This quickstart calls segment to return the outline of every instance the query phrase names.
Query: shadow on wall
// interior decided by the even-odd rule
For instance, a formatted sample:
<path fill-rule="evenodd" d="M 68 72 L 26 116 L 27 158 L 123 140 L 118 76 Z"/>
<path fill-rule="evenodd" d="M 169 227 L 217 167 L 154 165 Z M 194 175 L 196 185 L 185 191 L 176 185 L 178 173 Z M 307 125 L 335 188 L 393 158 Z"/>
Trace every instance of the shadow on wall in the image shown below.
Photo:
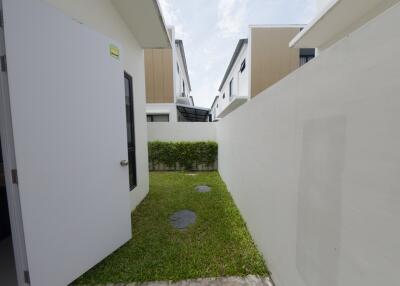
<path fill-rule="evenodd" d="M 304 123 L 302 147 L 302 155 L 300 167 L 300 174 L 298 202 L 296 260 L 297 268 L 307 286 L 332 286 L 337 285 L 341 221 L 341 185 L 344 166 L 346 138 L 346 119 L 341 117 L 326 118 L 309 120 Z"/>

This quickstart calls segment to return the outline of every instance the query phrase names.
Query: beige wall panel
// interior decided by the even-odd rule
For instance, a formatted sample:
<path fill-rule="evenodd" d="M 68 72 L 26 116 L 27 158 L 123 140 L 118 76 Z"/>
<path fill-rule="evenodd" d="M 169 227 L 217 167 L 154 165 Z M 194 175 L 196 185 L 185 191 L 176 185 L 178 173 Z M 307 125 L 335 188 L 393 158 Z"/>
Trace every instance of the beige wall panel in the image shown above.
<path fill-rule="evenodd" d="M 164 49 L 163 52 L 163 64 L 164 70 L 163 68 L 164 76 L 164 85 L 163 102 L 168 103 L 173 102 L 173 69 L 172 50 L 170 49 Z"/>
<path fill-rule="evenodd" d="M 154 49 L 153 52 L 153 65 L 154 79 L 153 77 L 154 83 L 154 102 L 164 102 L 162 101 L 163 95 L 163 77 L 164 79 L 163 72 L 163 55 L 162 50 L 158 49 Z"/>
<path fill-rule="evenodd" d="M 150 49 L 146 49 L 145 51 L 144 49 L 145 65 L 145 73 L 146 93 L 146 102 L 149 103 L 153 102 L 154 96 L 154 83 L 153 85 L 154 80 L 153 55 L 153 51 Z"/>
<path fill-rule="evenodd" d="M 288 46 L 291 39 L 299 32 L 299 28 L 260 28 L 251 28 L 251 31 L 251 97 L 255 96 L 267 88 L 283 78 L 291 72 L 299 67 L 299 49 L 292 49 Z"/>
<path fill-rule="evenodd" d="M 172 49 L 146 49 L 145 52 L 146 85 L 146 97 L 147 103 L 173 103 L 173 74 L 172 53 Z"/>

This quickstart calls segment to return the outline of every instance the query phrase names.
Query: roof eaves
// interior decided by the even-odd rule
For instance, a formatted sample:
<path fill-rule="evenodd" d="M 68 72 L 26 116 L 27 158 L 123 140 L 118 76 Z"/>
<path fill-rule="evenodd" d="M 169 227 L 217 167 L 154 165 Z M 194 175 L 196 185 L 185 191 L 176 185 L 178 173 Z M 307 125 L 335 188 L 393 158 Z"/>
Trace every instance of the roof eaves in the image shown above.
<path fill-rule="evenodd" d="M 164 32 L 165 32 L 165 35 L 169 43 L 171 43 L 171 40 L 169 35 L 167 26 L 161 10 L 161 7 L 158 1 L 159 0 L 153 0 L 153 3 L 157 12 L 159 18 L 161 23 L 162 23 Z M 172 47 L 172 44 L 171 45 Z"/>

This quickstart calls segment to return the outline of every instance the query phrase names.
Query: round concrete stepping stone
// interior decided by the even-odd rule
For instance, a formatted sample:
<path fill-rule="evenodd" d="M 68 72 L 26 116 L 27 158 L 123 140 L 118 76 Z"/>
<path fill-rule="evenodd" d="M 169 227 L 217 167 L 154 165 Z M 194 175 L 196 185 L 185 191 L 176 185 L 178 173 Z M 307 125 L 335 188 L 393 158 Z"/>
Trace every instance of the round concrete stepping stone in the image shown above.
<path fill-rule="evenodd" d="M 187 210 L 182 210 L 177 212 L 176 212 L 170 216 L 170 222 L 173 227 L 177 229 L 186 229 L 187 227 L 195 222 L 197 216 L 196 215 L 193 211 Z"/>
<path fill-rule="evenodd" d="M 196 191 L 201 193 L 210 192 L 211 190 L 211 188 L 209 186 L 205 185 L 200 185 L 195 187 Z"/>

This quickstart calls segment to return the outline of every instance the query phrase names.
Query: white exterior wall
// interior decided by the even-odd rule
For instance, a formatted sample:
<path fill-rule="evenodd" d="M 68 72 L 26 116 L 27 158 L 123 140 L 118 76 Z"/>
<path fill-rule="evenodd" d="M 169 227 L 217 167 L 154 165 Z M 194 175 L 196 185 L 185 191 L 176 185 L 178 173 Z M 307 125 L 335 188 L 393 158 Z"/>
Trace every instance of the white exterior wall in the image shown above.
<path fill-rule="evenodd" d="M 204 122 L 182 122 L 174 123 L 152 122 L 148 124 L 148 141 L 169 141 L 173 142 L 180 141 L 216 141 L 216 123 Z"/>
<path fill-rule="evenodd" d="M 217 117 L 219 104 L 219 97 L 218 97 L 215 102 L 214 105 L 212 105 L 210 112 L 213 122 Z"/>
<path fill-rule="evenodd" d="M 153 104 L 147 104 L 146 107 L 146 114 L 150 115 L 161 114 L 169 114 L 169 118 L 170 122 L 177 122 L 177 109 L 175 104 L 171 103 L 155 103 Z"/>
<path fill-rule="evenodd" d="M 400 172 L 400 96 L 400 60 L 396 57 L 400 43 L 399 21 L 400 17 L 400 6 L 397 5 L 323 52 L 313 61 L 302 67 L 217 123 L 217 131 L 219 147 L 219 170 L 235 200 L 259 248 L 264 255 L 276 285 L 281 286 L 311 286 L 398 285 L 398 269 L 400 265 Z"/>
<path fill-rule="evenodd" d="M 227 79 L 222 88 L 219 95 L 219 106 L 217 110 L 217 114 L 220 114 L 230 103 L 233 98 L 238 96 L 243 97 L 249 97 L 249 79 L 248 75 L 249 71 L 249 64 L 250 56 L 249 58 L 250 49 L 248 49 L 248 44 L 244 44 Z M 233 77 L 233 94 L 231 98 L 229 98 L 229 83 Z M 243 73 L 240 73 L 240 68 L 241 64 L 246 57 L 246 67 Z M 225 98 L 222 97 L 225 92 Z"/>
<path fill-rule="evenodd" d="M 131 200 L 131 208 L 134 209 L 148 193 L 149 187 L 148 162 L 147 135 L 146 113 L 145 88 L 144 52 L 125 23 L 109 0 L 46 0 L 51 4 L 57 7 L 67 15 L 122 44 L 124 56 L 123 61 L 124 69 L 133 77 L 135 126 L 136 150 L 137 186 L 134 190 L 130 192 Z"/>
<path fill-rule="evenodd" d="M 190 97 L 189 83 L 188 85 L 189 80 L 186 75 L 185 69 L 183 61 L 183 56 L 178 45 L 174 44 L 174 73 L 175 77 L 174 81 L 175 87 L 175 97 L 181 97 L 181 93 L 185 91 L 186 97 Z M 183 86 L 182 84 L 183 80 L 185 83 L 185 90 L 183 90 Z M 179 65 L 179 74 L 177 70 L 177 69 L 177 65 Z M 175 43 L 175 39 L 174 42 Z"/>
<path fill-rule="evenodd" d="M 172 62 L 173 70 L 173 84 L 174 98 L 174 102 L 176 102 L 176 99 L 179 95 L 180 89 L 180 71 L 178 72 L 177 64 L 178 62 L 177 50 L 177 46 L 175 43 L 176 38 L 175 37 L 175 29 L 172 25 L 172 27 L 170 27 L 171 33 L 170 32 L 171 42 L 172 54 L 172 58 L 173 64 Z M 182 67 L 180 65 L 179 70 L 181 70 Z"/>

